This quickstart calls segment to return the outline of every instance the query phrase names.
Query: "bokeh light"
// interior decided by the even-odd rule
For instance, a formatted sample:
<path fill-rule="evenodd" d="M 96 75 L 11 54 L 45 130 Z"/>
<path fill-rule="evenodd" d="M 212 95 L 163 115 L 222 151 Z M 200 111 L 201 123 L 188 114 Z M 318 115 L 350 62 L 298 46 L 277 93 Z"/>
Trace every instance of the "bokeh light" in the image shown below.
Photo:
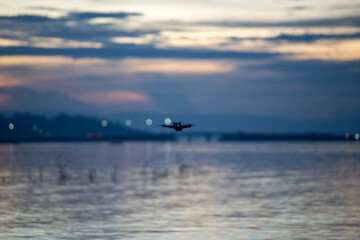
<path fill-rule="evenodd" d="M 9 124 L 9 129 L 12 130 L 14 129 L 14 124 L 12 123 Z"/>
<path fill-rule="evenodd" d="M 125 124 L 127 127 L 131 126 L 132 123 L 131 120 L 127 119 L 126 121 L 125 119 Z"/>
<path fill-rule="evenodd" d="M 102 120 L 101 124 L 103 128 L 104 127 L 107 127 L 108 126 L 108 122 L 106 120 Z"/>
<path fill-rule="evenodd" d="M 355 139 L 358 140 L 360 139 L 360 134 L 358 133 L 355 134 Z"/>
<path fill-rule="evenodd" d="M 164 123 L 167 125 L 171 124 L 172 120 L 169 118 L 165 118 Z"/>
<path fill-rule="evenodd" d="M 145 122 L 147 126 L 151 126 L 152 124 L 152 119 L 148 118 L 148 120 L 147 118 Z"/>

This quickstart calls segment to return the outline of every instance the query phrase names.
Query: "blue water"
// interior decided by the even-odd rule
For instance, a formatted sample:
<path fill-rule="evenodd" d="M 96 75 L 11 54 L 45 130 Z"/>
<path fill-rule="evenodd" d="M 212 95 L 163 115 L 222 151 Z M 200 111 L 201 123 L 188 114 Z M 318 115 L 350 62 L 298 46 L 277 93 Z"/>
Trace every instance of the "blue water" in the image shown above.
<path fill-rule="evenodd" d="M 0 145 L 0 239 L 360 239 L 360 144 L 355 142 L 307 142 L 287 143 L 283 142 L 229 143 L 149 143 L 64 143 L 8 144 Z"/>

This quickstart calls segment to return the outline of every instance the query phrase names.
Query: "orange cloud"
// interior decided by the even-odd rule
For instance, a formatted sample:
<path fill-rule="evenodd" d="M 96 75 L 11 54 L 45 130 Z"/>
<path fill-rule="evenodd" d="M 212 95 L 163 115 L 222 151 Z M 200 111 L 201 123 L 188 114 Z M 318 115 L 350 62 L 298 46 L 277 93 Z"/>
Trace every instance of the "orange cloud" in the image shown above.
<path fill-rule="evenodd" d="M 151 59 L 133 58 L 128 58 L 120 60 L 107 60 L 95 58 L 74 59 L 69 57 L 57 56 L 5 56 L 0 58 L 0 66 L 15 66 L 22 65 L 31 66 L 42 72 L 50 71 L 51 73 L 45 76 L 45 79 L 54 74 L 54 69 L 59 68 L 61 69 L 61 74 L 71 74 L 68 76 L 81 75 L 85 74 L 102 75 L 129 73 L 153 73 L 176 74 L 203 74 L 226 73 L 234 71 L 238 65 L 234 61 L 228 60 L 184 60 L 160 58 Z M 66 66 L 66 71 L 63 70 Z"/>
<path fill-rule="evenodd" d="M 153 73 L 176 74 L 203 74 L 226 73 L 231 72 L 236 69 L 236 65 L 232 61 L 212 60 L 185 60 L 163 59 L 151 59 L 129 58 L 122 61 L 121 64 L 125 72 L 130 73 Z"/>
<path fill-rule="evenodd" d="M 10 76 L 10 74 L 4 73 L 0 73 L 0 87 L 11 87 L 21 85 L 23 82 L 20 80 L 14 77 Z"/>
<path fill-rule="evenodd" d="M 132 102 L 144 102 L 148 101 L 148 97 L 146 95 L 139 93 L 127 91 L 117 90 L 118 91 L 96 92 L 87 93 L 75 96 L 75 98 L 79 99 L 85 102 L 94 104 L 99 106 L 117 104 L 122 104 Z"/>
<path fill-rule="evenodd" d="M 312 44 L 302 43 L 283 45 L 274 48 L 274 52 L 287 53 L 291 53 L 290 57 L 288 58 L 295 59 L 307 60 L 311 59 L 331 61 L 351 61 L 360 59 L 360 40 L 354 39 L 356 40 L 345 40 L 341 41 L 331 40 L 326 40 L 318 41 Z"/>

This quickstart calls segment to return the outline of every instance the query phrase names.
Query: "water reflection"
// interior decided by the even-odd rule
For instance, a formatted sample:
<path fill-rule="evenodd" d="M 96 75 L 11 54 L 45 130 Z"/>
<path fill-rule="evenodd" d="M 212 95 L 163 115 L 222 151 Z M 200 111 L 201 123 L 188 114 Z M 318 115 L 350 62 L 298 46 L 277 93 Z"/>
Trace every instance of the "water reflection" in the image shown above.
<path fill-rule="evenodd" d="M 94 143 L 57 144 L 30 144 L 0 145 L 0 233 L 0 239 L 32 238 L 37 239 L 222 239 L 289 239 L 294 238 L 355 239 L 360 237 L 360 147 L 355 143 L 200 143 L 196 145 L 184 143 L 126 143 L 122 144 Z"/>

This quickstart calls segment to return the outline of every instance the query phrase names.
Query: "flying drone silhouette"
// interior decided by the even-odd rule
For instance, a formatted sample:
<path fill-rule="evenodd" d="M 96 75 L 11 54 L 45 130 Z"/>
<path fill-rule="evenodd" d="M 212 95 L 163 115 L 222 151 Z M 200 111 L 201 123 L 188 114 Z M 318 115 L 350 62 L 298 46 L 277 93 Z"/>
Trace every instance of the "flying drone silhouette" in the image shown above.
<path fill-rule="evenodd" d="M 165 124 L 159 125 L 166 128 L 170 128 L 175 130 L 176 131 L 181 131 L 185 128 L 189 128 L 196 125 L 192 124 L 188 124 L 190 123 L 183 124 L 180 122 L 174 122 L 171 124 Z"/>

